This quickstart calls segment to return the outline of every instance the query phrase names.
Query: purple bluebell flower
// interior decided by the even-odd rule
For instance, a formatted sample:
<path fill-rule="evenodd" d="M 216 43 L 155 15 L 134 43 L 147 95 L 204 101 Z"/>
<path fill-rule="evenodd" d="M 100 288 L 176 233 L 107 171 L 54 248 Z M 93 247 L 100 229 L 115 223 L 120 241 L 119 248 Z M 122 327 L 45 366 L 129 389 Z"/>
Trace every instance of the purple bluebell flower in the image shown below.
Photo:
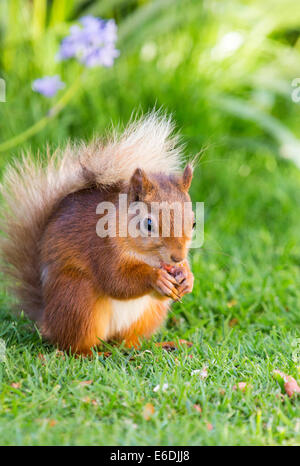
<path fill-rule="evenodd" d="M 63 39 L 59 50 L 58 59 L 65 60 L 73 57 L 83 64 L 88 67 L 94 67 L 99 66 L 112 67 L 114 60 L 119 55 L 119 51 L 114 47 L 117 39 L 117 27 L 114 20 L 105 20 L 91 16 L 85 16 L 80 19 L 80 26 L 77 25 L 70 28 L 70 35 Z"/>
<path fill-rule="evenodd" d="M 37 79 L 32 83 L 32 87 L 33 91 L 37 92 L 47 97 L 53 97 L 57 92 L 59 90 L 65 87 L 65 83 L 63 83 L 60 79 L 59 75 L 54 75 L 56 76 L 46 76 L 42 78 Z"/>

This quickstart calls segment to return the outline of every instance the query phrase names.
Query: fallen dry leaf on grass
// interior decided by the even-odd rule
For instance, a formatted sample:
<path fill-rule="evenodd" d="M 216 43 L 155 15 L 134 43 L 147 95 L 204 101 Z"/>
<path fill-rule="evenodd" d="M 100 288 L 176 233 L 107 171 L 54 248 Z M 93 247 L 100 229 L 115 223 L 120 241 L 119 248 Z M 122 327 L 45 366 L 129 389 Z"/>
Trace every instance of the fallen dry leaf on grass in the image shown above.
<path fill-rule="evenodd" d="M 22 384 L 13 382 L 11 385 L 11 387 L 18 389 L 22 386 L 20 385 Z"/>
<path fill-rule="evenodd" d="M 95 399 L 91 399 L 90 397 L 86 396 L 87 397 L 83 397 L 82 400 L 84 403 L 91 404 L 95 406 L 99 405 L 98 404 L 97 400 Z"/>
<path fill-rule="evenodd" d="M 202 410 L 200 405 L 198 404 L 194 404 L 193 406 L 196 411 L 200 414 L 202 413 Z"/>
<path fill-rule="evenodd" d="M 193 345 L 193 343 L 185 340 L 184 339 L 180 339 L 179 341 L 178 339 L 178 343 L 174 341 L 162 342 L 156 343 L 155 345 L 162 348 L 168 352 L 173 351 L 179 348 L 182 346 L 192 347 Z"/>
<path fill-rule="evenodd" d="M 233 384 L 233 388 L 234 392 L 235 390 L 239 390 L 243 392 L 245 392 L 248 387 L 252 387 L 245 382 L 240 382 L 234 385 Z"/>
<path fill-rule="evenodd" d="M 54 419 L 44 418 L 39 418 L 35 419 L 35 423 L 36 422 L 40 424 L 47 424 L 51 427 L 54 427 L 57 423 L 58 422 Z"/>
<path fill-rule="evenodd" d="M 234 318 L 230 320 L 229 323 L 229 327 L 233 328 L 235 326 L 239 323 L 238 319 L 236 318 Z"/>
<path fill-rule="evenodd" d="M 285 391 L 288 396 L 291 397 L 295 394 L 300 393 L 300 388 L 297 382 L 293 377 L 282 372 L 278 370 L 276 370 L 273 372 L 276 379 L 280 384 L 282 388 L 284 388 Z"/>
<path fill-rule="evenodd" d="M 81 386 L 86 386 L 92 384 L 93 382 L 93 380 L 87 380 L 85 381 L 81 381 L 77 384 Z"/>
<path fill-rule="evenodd" d="M 228 302 L 227 303 L 227 307 L 230 308 L 235 307 L 233 306 L 237 305 L 237 300 L 233 299 Z"/>
<path fill-rule="evenodd" d="M 49 423 L 48 423 L 50 427 L 54 427 L 57 423 L 57 421 L 53 419 L 49 420 Z"/>
<path fill-rule="evenodd" d="M 295 379 L 293 377 L 289 377 L 289 380 L 285 383 L 284 387 L 287 394 L 290 397 L 297 393 L 300 393 L 300 388 L 297 383 Z"/>
<path fill-rule="evenodd" d="M 210 423 L 206 423 L 206 426 L 207 430 L 212 431 L 213 429 L 213 425 Z"/>
<path fill-rule="evenodd" d="M 143 411 L 142 414 L 144 419 L 148 421 L 153 415 L 155 411 L 155 410 L 154 406 L 150 403 L 148 403 L 143 407 Z"/>
<path fill-rule="evenodd" d="M 90 397 L 86 396 L 87 397 L 83 397 L 82 400 L 84 403 L 90 403 L 91 400 Z"/>
<path fill-rule="evenodd" d="M 106 359 L 107 358 L 111 356 L 112 354 L 111 352 L 107 351 L 105 352 L 98 352 L 98 355 L 101 356 Z"/>

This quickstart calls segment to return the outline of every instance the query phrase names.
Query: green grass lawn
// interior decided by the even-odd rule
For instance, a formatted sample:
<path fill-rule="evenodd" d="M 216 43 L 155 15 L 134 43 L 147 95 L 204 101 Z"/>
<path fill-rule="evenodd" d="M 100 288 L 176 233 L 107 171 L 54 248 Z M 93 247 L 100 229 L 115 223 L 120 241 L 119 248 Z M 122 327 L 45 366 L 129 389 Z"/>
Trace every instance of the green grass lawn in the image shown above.
<path fill-rule="evenodd" d="M 6 81 L 6 102 L 0 102 L 0 171 L 23 151 L 31 149 L 34 157 L 48 145 L 51 149 L 78 138 L 89 139 L 95 134 L 101 135 L 110 123 L 125 125 L 133 111 L 161 108 L 173 113 L 188 154 L 194 154 L 208 146 L 195 173 L 192 189 L 193 201 L 205 201 L 205 240 L 202 249 L 190 251 L 195 281 L 194 292 L 173 307 L 164 328 L 138 352 L 129 352 L 114 347 L 110 358 L 79 359 L 58 355 L 54 348 L 42 342 L 33 324 L 24 317 L 12 313 L 12 299 L 0 284 L 0 445 L 300 445 L 300 398 L 288 399 L 272 375 L 276 369 L 291 375 L 300 383 L 300 169 L 278 155 L 299 154 L 300 106 L 291 97 L 292 81 L 300 75 L 300 10 L 296 0 L 287 0 L 200 2 L 196 0 L 73 0 L 63 1 L 1 0 L 0 10 L 0 78 Z M 120 56 L 112 68 L 84 69 L 81 86 L 66 107 L 55 118 L 43 120 L 50 110 L 81 75 L 82 69 L 75 60 L 57 62 L 55 58 L 61 41 L 80 17 L 88 14 L 115 19 L 118 26 Z M 67 87 L 51 100 L 32 91 L 32 82 L 38 77 L 59 74 Z M 154 342 L 182 339 L 194 342 L 191 348 L 182 347 L 170 353 L 155 347 Z M 28 134 L 28 128 L 46 120 L 42 130 Z M 232 389 L 238 382 L 247 382 L 245 393 Z M 207 378 L 191 373 L 207 367 Z M 168 383 L 166 391 L 153 389 Z"/>
<path fill-rule="evenodd" d="M 194 292 L 172 308 L 165 328 L 151 341 L 143 343 L 142 350 L 129 352 L 114 347 L 112 356 L 107 359 L 98 356 L 91 360 L 57 355 L 55 349 L 43 343 L 32 325 L 25 317 L 13 317 L 9 298 L 3 292 L 1 296 L 0 338 L 6 343 L 6 352 L 1 351 L 0 376 L 1 400 L 0 423 L 0 444 L 5 445 L 281 445 L 300 445 L 300 400 L 282 396 L 280 387 L 273 377 L 273 370 L 279 369 L 299 380 L 300 352 L 299 326 L 300 284 L 300 227 L 299 204 L 300 172 L 291 164 L 277 160 L 271 152 L 254 151 L 250 154 L 239 150 L 220 161 L 205 157 L 197 172 L 193 187 L 193 199 L 205 201 L 205 240 L 203 248 L 192 252 L 192 261 L 195 278 Z M 155 341 L 174 340 L 184 338 L 193 342 L 193 348 L 182 347 L 170 353 L 154 346 Z M 191 371 L 206 367 L 208 376 L 204 379 Z M 232 389 L 239 382 L 248 382 L 246 392 Z M 153 406 L 147 421 L 144 410 L 148 402 Z M 158 385 L 168 384 L 167 390 L 153 390 Z M 201 414 L 193 405 L 201 406 Z M 79 382 L 93 381 L 87 385 Z"/>

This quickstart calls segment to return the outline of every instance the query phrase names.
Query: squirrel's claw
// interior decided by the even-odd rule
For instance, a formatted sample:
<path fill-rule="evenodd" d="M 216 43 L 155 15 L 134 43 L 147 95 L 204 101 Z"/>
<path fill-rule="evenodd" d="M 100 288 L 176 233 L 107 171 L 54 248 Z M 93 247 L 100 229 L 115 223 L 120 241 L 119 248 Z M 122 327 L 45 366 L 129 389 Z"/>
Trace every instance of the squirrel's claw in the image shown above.
<path fill-rule="evenodd" d="M 191 293 L 193 289 L 194 279 L 194 277 L 190 269 L 187 261 L 183 261 L 185 262 L 180 266 L 176 268 L 178 269 L 175 272 L 174 276 L 177 282 L 177 295 L 178 293 L 181 299 L 185 294 Z"/>
<path fill-rule="evenodd" d="M 184 278 L 184 280 L 178 288 L 178 294 L 182 297 L 186 294 L 191 293 L 193 289 L 194 279 L 194 277 L 192 273 L 191 272 L 185 280 Z"/>
<path fill-rule="evenodd" d="M 158 291 L 162 294 L 170 297 L 175 301 L 181 302 L 181 298 L 186 294 L 190 293 L 193 289 L 194 277 L 190 270 L 189 266 L 187 261 L 184 261 L 181 265 L 177 266 L 168 266 L 164 264 L 160 270 L 159 268 L 159 273 L 158 278 L 154 287 Z"/>
<path fill-rule="evenodd" d="M 181 298 L 180 297 L 177 290 L 175 286 L 177 282 L 173 276 L 169 274 L 166 270 L 162 269 L 158 269 L 158 276 L 154 284 L 153 285 L 154 289 L 160 293 L 161 295 L 170 297 L 171 298 L 175 301 L 179 300 Z"/>

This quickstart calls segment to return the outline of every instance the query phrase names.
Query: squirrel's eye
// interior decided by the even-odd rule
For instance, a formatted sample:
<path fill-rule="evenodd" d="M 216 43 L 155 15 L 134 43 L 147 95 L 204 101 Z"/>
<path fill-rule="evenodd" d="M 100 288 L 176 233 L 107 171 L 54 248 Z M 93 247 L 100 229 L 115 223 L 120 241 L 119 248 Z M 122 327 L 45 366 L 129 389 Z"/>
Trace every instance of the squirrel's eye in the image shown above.
<path fill-rule="evenodd" d="M 194 221 L 193 224 L 193 229 L 197 228 L 196 227 L 196 221 Z"/>
<path fill-rule="evenodd" d="M 142 221 L 140 225 L 140 230 L 143 236 L 151 236 L 157 232 L 157 227 L 155 219 L 152 218 L 147 216 Z"/>

